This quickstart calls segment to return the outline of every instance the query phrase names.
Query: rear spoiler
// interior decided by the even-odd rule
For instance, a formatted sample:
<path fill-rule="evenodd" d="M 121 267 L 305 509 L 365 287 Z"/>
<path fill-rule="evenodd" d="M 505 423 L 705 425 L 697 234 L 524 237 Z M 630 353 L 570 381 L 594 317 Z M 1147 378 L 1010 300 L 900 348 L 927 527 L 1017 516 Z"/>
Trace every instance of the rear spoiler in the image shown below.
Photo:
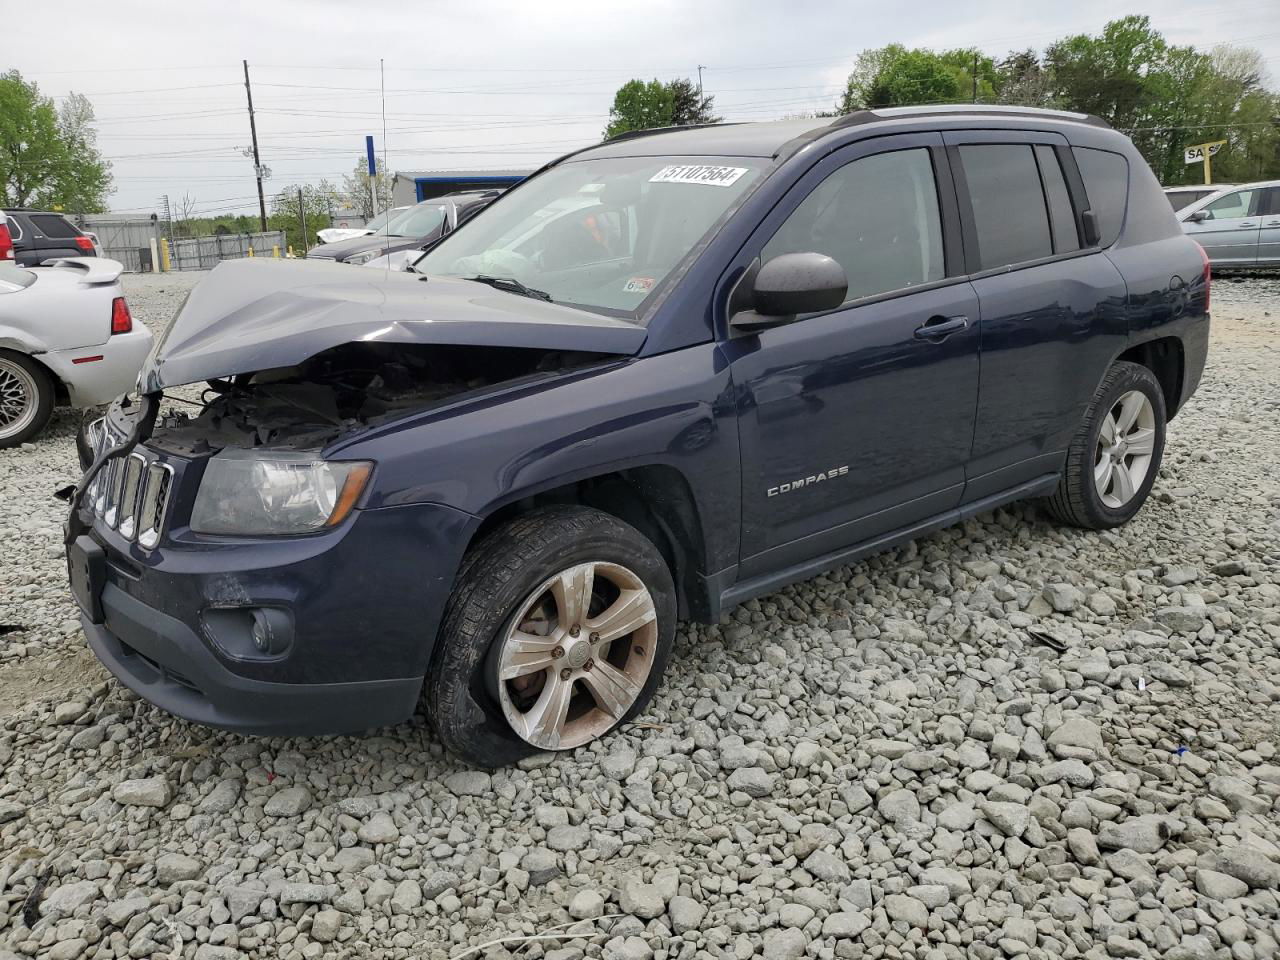
<path fill-rule="evenodd" d="M 97 257 L 69 257 L 67 258 L 55 258 L 43 261 L 39 266 L 53 268 L 72 268 L 85 274 L 79 279 L 85 284 L 103 284 L 116 282 L 123 271 L 123 264 L 114 260 Z"/>

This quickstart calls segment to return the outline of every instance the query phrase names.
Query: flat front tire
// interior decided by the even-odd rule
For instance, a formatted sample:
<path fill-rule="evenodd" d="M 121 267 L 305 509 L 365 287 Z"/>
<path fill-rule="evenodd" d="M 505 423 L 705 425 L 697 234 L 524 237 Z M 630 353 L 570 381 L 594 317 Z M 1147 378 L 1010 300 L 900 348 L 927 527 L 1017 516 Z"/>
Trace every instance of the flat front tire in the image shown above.
<path fill-rule="evenodd" d="M 45 370 L 27 356 L 9 351 L 0 351 L 0 448 L 17 446 L 35 436 L 49 422 L 54 406 L 54 388 Z"/>
<path fill-rule="evenodd" d="M 677 606 L 671 573 L 656 546 L 635 528 L 603 512 L 579 506 L 554 506 L 537 510 L 495 529 L 467 553 L 437 641 L 437 653 L 425 685 L 427 712 L 447 750 L 473 765 L 495 768 L 539 751 L 569 750 L 600 738 L 640 713 L 662 680 L 673 642 Z"/>
<path fill-rule="evenodd" d="M 1104 377 L 1069 448 L 1062 477 L 1054 494 L 1045 502 L 1049 512 L 1060 521 L 1088 529 L 1105 529 L 1122 525 L 1132 518 L 1146 501 L 1162 460 L 1166 430 L 1166 410 L 1162 388 L 1150 369 L 1128 361 L 1115 363 Z"/>

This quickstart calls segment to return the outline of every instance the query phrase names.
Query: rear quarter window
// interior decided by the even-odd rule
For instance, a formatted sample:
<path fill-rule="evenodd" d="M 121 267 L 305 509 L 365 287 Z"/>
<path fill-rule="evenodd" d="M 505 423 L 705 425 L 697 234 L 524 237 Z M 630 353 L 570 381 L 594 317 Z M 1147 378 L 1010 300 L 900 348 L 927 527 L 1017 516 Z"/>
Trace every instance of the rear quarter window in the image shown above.
<path fill-rule="evenodd" d="M 79 236 L 79 232 L 72 224 L 62 217 L 50 214 L 35 214 L 30 218 L 36 230 L 46 237 L 55 239 L 72 238 Z"/>
<path fill-rule="evenodd" d="M 1111 246 L 1117 239 L 1124 221 L 1128 190 L 1128 162 L 1122 155 L 1108 151 L 1084 147 L 1074 147 L 1073 152 L 1083 181 L 1091 209 L 1097 219 L 1102 247 Z"/>

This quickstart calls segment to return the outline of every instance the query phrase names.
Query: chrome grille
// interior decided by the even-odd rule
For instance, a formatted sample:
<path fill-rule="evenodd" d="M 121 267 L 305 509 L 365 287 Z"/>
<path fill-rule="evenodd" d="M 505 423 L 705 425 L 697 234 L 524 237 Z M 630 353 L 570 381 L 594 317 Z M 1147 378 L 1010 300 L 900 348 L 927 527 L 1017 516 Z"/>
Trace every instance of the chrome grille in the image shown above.
<path fill-rule="evenodd" d="M 159 541 L 172 488 L 173 471 L 170 466 L 154 458 L 145 447 L 138 447 L 127 455 L 114 457 L 100 470 L 86 494 L 84 502 L 91 512 L 106 527 L 118 530 L 121 536 L 150 551 Z M 126 438 L 113 435 L 103 420 L 96 420 L 87 427 L 87 437 L 95 456 L 109 447 L 120 444 Z"/>

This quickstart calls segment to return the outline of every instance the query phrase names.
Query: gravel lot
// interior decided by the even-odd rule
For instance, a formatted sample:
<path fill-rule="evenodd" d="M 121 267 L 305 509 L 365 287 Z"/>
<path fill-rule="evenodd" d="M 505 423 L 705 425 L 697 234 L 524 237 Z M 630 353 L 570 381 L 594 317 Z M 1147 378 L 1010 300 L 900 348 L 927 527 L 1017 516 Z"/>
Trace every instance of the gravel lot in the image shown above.
<path fill-rule="evenodd" d="M 489 775 L 451 763 L 419 722 L 358 739 L 247 739 L 179 722 L 127 694 L 86 652 L 63 580 L 60 505 L 49 492 L 75 478 L 74 414 L 62 413 L 38 443 L 0 454 L 0 623 L 19 627 L 0 640 L 0 958 L 458 957 L 487 940 L 553 931 L 554 938 L 483 948 L 481 957 L 613 958 L 1050 957 L 1272 958 L 1280 954 L 1280 353 L 1280 279 L 1216 283 L 1214 350 L 1201 392 L 1175 422 L 1153 500 L 1127 529 L 1101 535 L 1053 527 L 1030 506 L 999 512 L 744 606 L 717 627 L 683 626 L 671 676 L 642 721 L 592 748 Z M 155 325 L 171 314 L 195 276 L 129 277 L 133 314 Z"/>

